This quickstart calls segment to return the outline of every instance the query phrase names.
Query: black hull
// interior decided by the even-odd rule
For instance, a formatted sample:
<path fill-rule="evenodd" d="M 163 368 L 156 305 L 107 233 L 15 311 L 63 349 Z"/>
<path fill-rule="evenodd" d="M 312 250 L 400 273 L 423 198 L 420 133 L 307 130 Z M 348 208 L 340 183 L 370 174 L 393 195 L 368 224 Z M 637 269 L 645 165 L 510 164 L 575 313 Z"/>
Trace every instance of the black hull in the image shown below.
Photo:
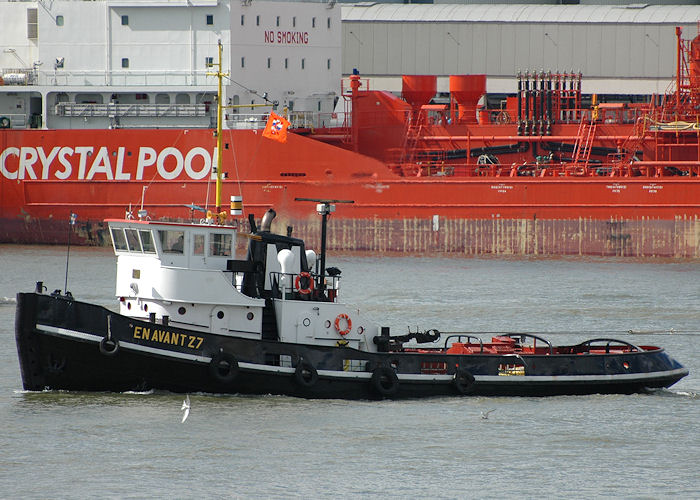
<path fill-rule="evenodd" d="M 514 356 L 510 355 L 458 355 L 406 353 L 367 353 L 344 347 L 325 347 L 290 344 L 217 335 L 131 319 L 97 306 L 58 297 L 30 293 L 17 295 L 16 336 L 23 383 L 25 390 L 126 391 L 165 390 L 180 393 L 196 392 L 287 395 L 310 398 L 370 399 L 468 395 L 542 396 L 605 393 L 634 393 L 670 386 L 689 372 L 662 350 L 615 354 Z M 499 366 L 515 363 L 516 358 L 523 361 L 525 375 L 499 375 Z"/>

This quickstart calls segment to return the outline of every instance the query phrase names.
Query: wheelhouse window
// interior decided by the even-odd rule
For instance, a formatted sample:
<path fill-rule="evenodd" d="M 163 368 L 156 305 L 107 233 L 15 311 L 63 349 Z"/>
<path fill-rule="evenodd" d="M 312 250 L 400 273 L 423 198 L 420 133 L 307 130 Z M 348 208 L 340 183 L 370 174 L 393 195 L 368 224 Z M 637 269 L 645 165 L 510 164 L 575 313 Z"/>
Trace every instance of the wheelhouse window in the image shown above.
<path fill-rule="evenodd" d="M 184 254 L 184 231 L 168 230 L 160 230 L 158 231 L 161 247 L 164 253 L 179 254 Z"/>
<path fill-rule="evenodd" d="M 210 237 L 210 256 L 231 256 L 232 236 L 231 234 L 212 233 Z"/>
<path fill-rule="evenodd" d="M 130 252 L 142 252 L 142 249 L 137 230 L 128 228 L 124 230 L 126 235 L 127 245 Z"/>
<path fill-rule="evenodd" d="M 140 230 L 139 233 L 141 241 L 143 251 L 146 253 L 156 253 L 155 245 L 153 240 L 151 231 L 145 230 Z"/>
<path fill-rule="evenodd" d="M 128 250 L 125 236 L 121 228 L 110 228 L 111 235 L 113 244 L 115 251 L 126 251 Z"/>
<path fill-rule="evenodd" d="M 205 243 L 205 235 L 201 234 L 195 234 L 193 240 L 193 255 L 204 255 Z"/>

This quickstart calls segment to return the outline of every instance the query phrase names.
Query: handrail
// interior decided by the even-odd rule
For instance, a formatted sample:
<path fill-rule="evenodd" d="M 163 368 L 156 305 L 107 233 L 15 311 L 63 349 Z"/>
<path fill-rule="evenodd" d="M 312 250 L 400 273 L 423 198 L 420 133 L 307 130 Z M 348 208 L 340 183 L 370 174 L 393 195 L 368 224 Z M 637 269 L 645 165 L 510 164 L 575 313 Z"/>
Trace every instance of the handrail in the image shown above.
<path fill-rule="evenodd" d="M 448 347 L 448 341 L 452 338 L 457 338 L 460 342 L 462 337 L 466 337 L 467 340 L 471 339 L 475 339 L 479 341 L 480 347 L 480 353 L 483 353 L 483 348 L 484 350 L 482 339 L 476 336 L 465 334 L 453 334 L 455 335 L 450 335 L 445 339 L 445 343 L 444 348 L 447 349 Z"/>
<path fill-rule="evenodd" d="M 82 103 L 60 102 L 55 105 L 55 114 L 59 116 L 146 116 L 150 117 L 173 116 L 192 116 L 201 117 L 206 116 L 208 109 L 208 105 L 204 104 L 143 104 L 139 103 L 123 104 L 109 103 L 105 104 L 95 103 Z"/>
<path fill-rule="evenodd" d="M 607 342 L 606 347 L 606 353 L 609 353 L 610 349 L 610 344 L 614 342 L 625 345 L 632 348 L 638 352 L 643 352 L 643 349 L 635 345 L 625 341 L 617 339 L 609 338 L 594 338 L 596 339 L 591 339 L 578 344 L 580 347 L 587 346 L 590 348 L 592 343 L 597 342 Z"/>
<path fill-rule="evenodd" d="M 275 286 L 283 293 L 287 293 L 295 291 L 295 281 L 299 273 L 284 273 L 277 271 L 269 271 L 270 282 Z M 327 274 L 320 276 L 314 273 L 309 273 L 311 280 L 317 284 L 319 276 L 326 284 L 325 289 L 337 291 L 341 276 L 337 275 L 333 276 Z"/>
<path fill-rule="evenodd" d="M 528 333 L 506 333 L 498 336 L 513 338 L 520 337 L 522 342 L 525 337 L 534 339 L 539 340 L 545 343 L 549 346 L 549 354 L 552 355 L 553 353 L 553 345 L 549 341 L 544 338 L 537 335 L 532 334 Z"/>

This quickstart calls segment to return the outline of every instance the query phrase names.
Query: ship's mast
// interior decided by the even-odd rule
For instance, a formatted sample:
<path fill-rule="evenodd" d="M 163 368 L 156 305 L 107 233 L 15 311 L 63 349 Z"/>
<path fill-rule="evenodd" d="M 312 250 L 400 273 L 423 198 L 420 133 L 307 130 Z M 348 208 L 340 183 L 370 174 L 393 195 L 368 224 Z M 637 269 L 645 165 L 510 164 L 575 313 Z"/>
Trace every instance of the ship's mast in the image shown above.
<path fill-rule="evenodd" d="M 216 214 L 220 219 L 221 209 L 222 183 L 222 115 L 223 108 L 222 99 L 223 99 L 222 84 L 223 78 L 229 76 L 229 72 L 222 72 L 222 59 L 223 47 L 220 39 L 218 41 L 218 62 L 213 64 L 217 69 L 217 72 L 208 72 L 207 75 L 217 77 L 218 81 L 217 112 L 217 130 L 216 134 L 217 140 L 216 192 Z"/>
<path fill-rule="evenodd" d="M 317 213 L 322 216 L 321 246 L 320 265 L 317 288 L 322 291 L 325 287 L 324 283 L 326 255 L 327 217 L 335 211 L 335 203 L 354 203 L 354 200 L 321 199 L 309 198 L 295 198 L 295 201 L 306 201 L 317 202 Z"/>

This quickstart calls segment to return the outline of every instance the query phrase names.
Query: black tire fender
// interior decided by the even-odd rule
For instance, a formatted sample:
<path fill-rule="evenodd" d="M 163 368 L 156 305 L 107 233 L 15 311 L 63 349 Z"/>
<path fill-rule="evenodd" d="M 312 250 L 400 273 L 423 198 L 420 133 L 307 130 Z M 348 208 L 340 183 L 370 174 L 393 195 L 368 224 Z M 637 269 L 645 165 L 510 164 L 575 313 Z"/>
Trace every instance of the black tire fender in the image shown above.
<path fill-rule="evenodd" d="M 457 368 L 454 374 L 453 379 L 453 384 L 458 393 L 462 395 L 470 394 L 473 391 L 475 382 L 475 377 L 467 370 L 463 368 Z"/>
<path fill-rule="evenodd" d="M 312 363 L 305 359 L 301 358 L 297 364 L 294 374 L 294 379 L 297 384 L 302 387 L 309 388 L 313 387 L 318 381 L 318 373 Z"/>
<path fill-rule="evenodd" d="M 109 339 L 105 337 L 100 340 L 99 347 L 100 353 L 106 356 L 110 356 L 110 357 L 114 356 L 118 353 L 119 349 L 119 344 L 118 340 L 114 339 Z"/>
<path fill-rule="evenodd" d="M 380 395 L 384 397 L 389 397 L 394 395 L 398 392 L 399 386 L 399 382 L 398 377 L 393 369 L 387 365 L 380 365 L 372 372 L 371 382 L 372 388 Z"/>
<path fill-rule="evenodd" d="M 234 381 L 239 372 L 239 363 L 234 355 L 222 350 L 212 356 L 209 366 L 210 373 L 214 379 L 221 383 L 228 384 Z"/>

